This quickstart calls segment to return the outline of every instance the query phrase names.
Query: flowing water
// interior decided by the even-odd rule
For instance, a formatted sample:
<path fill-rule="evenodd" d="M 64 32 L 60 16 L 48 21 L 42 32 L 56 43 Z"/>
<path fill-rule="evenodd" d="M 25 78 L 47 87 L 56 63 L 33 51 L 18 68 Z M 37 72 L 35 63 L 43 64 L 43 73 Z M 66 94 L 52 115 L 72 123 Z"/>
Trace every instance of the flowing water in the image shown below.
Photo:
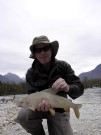
<path fill-rule="evenodd" d="M 84 95 L 79 98 L 75 100 L 78 103 L 82 103 L 83 105 L 84 106 L 80 109 L 80 113 L 81 115 L 79 120 L 78 120 L 74 117 L 72 117 L 75 114 L 73 113 L 71 114 L 71 124 L 74 130 L 75 135 L 101 135 L 101 88 L 93 88 L 91 89 L 86 89 L 84 93 Z"/>

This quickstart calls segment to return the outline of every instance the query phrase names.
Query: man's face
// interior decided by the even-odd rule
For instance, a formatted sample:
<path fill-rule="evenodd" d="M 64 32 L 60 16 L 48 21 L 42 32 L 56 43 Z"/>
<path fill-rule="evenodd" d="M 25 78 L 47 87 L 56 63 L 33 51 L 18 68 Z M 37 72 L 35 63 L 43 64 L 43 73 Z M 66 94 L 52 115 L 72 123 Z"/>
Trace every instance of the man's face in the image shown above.
<path fill-rule="evenodd" d="M 35 46 L 35 56 L 38 61 L 42 64 L 48 64 L 51 60 L 52 53 L 51 52 L 51 46 L 49 45 L 43 44 L 39 44 Z"/>

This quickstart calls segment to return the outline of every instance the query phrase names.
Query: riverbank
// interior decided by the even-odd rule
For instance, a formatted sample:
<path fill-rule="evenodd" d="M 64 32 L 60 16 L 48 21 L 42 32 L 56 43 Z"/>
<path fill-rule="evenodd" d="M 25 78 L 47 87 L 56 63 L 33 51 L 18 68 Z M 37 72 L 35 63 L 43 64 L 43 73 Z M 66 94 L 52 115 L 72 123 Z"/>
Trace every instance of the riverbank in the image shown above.
<path fill-rule="evenodd" d="M 83 106 L 80 110 L 80 119 L 77 119 L 74 114 L 73 110 L 71 108 L 71 117 L 70 121 L 74 132 L 74 135 L 101 135 L 101 88 L 95 88 L 91 89 L 86 89 L 84 95 L 79 98 L 73 101 L 75 102 L 83 104 Z M 17 108 L 16 105 L 14 101 L 10 101 L 6 102 L 0 101 L 0 135 L 20 135 L 31 135 L 27 133 L 26 132 L 19 124 L 14 122 L 14 118 L 16 118 L 16 116 L 20 108 Z M 48 135 L 47 129 L 47 125 L 45 120 L 44 123 L 44 127 L 47 135 Z"/>

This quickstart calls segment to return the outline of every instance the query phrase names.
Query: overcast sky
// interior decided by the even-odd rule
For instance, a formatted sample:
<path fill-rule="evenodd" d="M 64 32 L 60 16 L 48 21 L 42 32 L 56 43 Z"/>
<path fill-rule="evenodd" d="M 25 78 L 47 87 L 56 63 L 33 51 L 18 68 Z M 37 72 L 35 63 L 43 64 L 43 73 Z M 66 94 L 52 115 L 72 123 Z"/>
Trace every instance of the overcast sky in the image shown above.
<path fill-rule="evenodd" d="M 59 40 L 59 49 L 58 54 L 55 58 L 63 60 L 69 63 L 74 70 L 77 76 L 81 73 L 89 71 L 95 68 L 99 64 L 101 63 L 101 0 L 0 0 L 0 74 L 3 75 L 9 72 L 19 75 L 20 77 L 24 77 L 28 68 L 29 68 L 34 60 L 29 58 L 30 52 L 29 48 L 31 44 L 34 37 L 42 35 L 47 35 L 50 41 Z"/>

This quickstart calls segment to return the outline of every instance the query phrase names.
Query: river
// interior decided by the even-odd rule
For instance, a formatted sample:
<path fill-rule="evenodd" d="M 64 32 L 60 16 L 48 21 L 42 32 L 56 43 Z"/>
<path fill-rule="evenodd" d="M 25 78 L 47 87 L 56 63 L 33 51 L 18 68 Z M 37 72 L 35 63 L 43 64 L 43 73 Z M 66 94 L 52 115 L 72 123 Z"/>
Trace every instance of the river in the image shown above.
<path fill-rule="evenodd" d="M 71 117 L 71 124 L 74 130 L 75 134 L 76 135 L 78 135 L 79 132 L 79 135 L 101 135 L 101 88 L 93 88 L 91 89 L 86 89 L 84 93 L 84 95 L 79 98 L 75 100 L 78 103 L 82 103 L 83 107 L 80 109 L 80 113 L 81 115 L 79 120 L 78 120 L 74 117 L 72 117 L 74 114 L 75 113 L 70 114 L 72 115 Z"/>

